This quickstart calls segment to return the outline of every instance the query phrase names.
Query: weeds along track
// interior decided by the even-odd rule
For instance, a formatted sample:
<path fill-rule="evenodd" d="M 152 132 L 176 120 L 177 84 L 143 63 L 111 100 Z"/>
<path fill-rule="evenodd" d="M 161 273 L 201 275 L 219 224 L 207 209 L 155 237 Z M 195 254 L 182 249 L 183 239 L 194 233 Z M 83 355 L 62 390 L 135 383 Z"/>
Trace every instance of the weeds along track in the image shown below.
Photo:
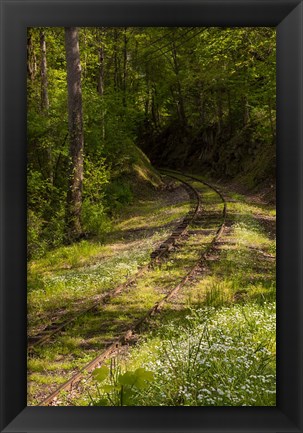
<path fill-rule="evenodd" d="M 111 341 L 107 343 L 103 350 L 99 350 L 99 355 L 82 367 L 67 380 L 55 389 L 48 396 L 45 392 L 43 397 L 37 405 L 44 406 L 60 405 L 62 398 L 69 403 L 78 398 L 83 388 L 83 384 L 90 380 L 92 371 L 99 366 L 110 357 L 116 355 L 118 352 L 132 343 L 136 333 L 140 332 L 141 326 L 151 317 L 156 313 L 160 311 L 163 307 L 192 278 L 201 267 L 201 264 L 207 260 L 207 256 L 224 231 L 226 216 L 226 203 L 222 194 L 215 188 L 207 183 L 193 177 L 179 173 L 166 170 L 162 170 L 162 173 L 181 182 L 186 183 L 190 189 L 199 195 L 195 187 L 189 185 L 188 181 L 194 184 L 198 183 L 203 185 L 206 197 L 208 188 L 208 195 L 216 196 L 216 210 L 212 215 L 200 207 L 200 197 L 197 203 L 195 210 L 190 216 L 187 225 L 181 223 L 171 236 L 169 242 L 165 242 L 166 247 L 159 247 L 159 255 L 154 255 L 151 261 L 155 261 L 164 255 L 169 249 L 169 245 L 176 244 L 176 236 L 180 231 L 180 236 L 188 227 L 191 222 L 191 230 L 188 230 L 187 239 L 183 239 L 183 248 L 177 245 L 175 250 L 181 255 L 192 237 L 197 252 L 195 256 L 188 265 L 183 267 L 181 272 L 175 277 L 174 284 L 168 283 L 166 292 L 162 293 L 156 292 L 156 300 L 150 303 L 151 307 L 141 311 L 137 315 L 134 320 L 130 321 L 122 328 Z M 201 236 L 195 236 L 195 230 L 192 230 L 197 226 L 201 226 Z M 200 242 L 203 236 L 203 230 L 208 233 L 203 244 Z M 204 223 L 208 220 L 208 224 Z M 189 248 L 191 251 L 191 244 Z"/>
<path fill-rule="evenodd" d="M 136 280 L 142 276 L 149 269 L 164 258 L 169 252 L 175 244 L 185 233 L 189 224 L 193 221 L 199 210 L 200 206 L 200 197 L 198 192 L 189 184 L 183 180 L 177 179 L 186 190 L 189 196 L 191 203 L 193 203 L 192 208 L 186 215 L 181 222 L 174 230 L 168 238 L 163 242 L 152 252 L 150 262 L 144 266 L 141 267 L 134 275 L 127 279 L 124 283 L 119 285 L 110 291 L 98 297 L 98 300 L 93 302 L 91 306 L 83 309 L 78 313 L 69 318 L 63 317 L 53 321 L 37 334 L 28 338 L 28 352 L 31 353 L 35 347 L 45 343 L 57 334 L 61 332 L 72 323 L 81 316 L 89 312 L 93 312 L 97 311 L 99 306 L 107 303 L 115 296 L 134 284 Z"/>

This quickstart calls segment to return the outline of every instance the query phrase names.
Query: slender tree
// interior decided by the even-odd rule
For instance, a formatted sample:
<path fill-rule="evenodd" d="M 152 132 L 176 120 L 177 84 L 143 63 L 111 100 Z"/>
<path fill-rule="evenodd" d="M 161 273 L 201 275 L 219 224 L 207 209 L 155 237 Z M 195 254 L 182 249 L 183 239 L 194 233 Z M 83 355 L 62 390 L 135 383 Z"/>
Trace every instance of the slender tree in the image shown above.
<path fill-rule="evenodd" d="M 41 91 L 41 96 L 40 100 L 41 106 L 41 111 L 44 116 L 48 118 L 49 110 L 49 104 L 48 85 L 47 62 L 47 57 L 45 32 L 41 28 L 40 33 L 40 63 Z M 50 182 L 53 183 L 52 153 L 52 150 L 49 144 L 44 150 L 46 162 L 46 175 Z"/>
<path fill-rule="evenodd" d="M 173 40 L 172 47 L 172 51 L 174 70 L 176 76 L 177 94 L 178 95 L 177 100 L 177 106 L 178 116 L 181 124 L 184 126 L 186 125 L 187 121 L 185 113 L 184 102 L 182 87 L 180 77 L 180 69 L 179 64 L 177 58 L 177 53 L 175 40 Z"/>
<path fill-rule="evenodd" d="M 103 96 L 104 92 L 104 49 L 102 45 L 98 48 L 99 62 L 99 66 L 98 85 L 97 87 L 99 95 L 102 96 Z"/>
<path fill-rule="evenodd" d="M 78 238 L 82 233 L 81 224 L 82 191 L 83 181 L 83 147 L 84 143 L 83 132 L 82 100 L 81 81 L 81 69 L 79 48 L 78 35 L 78 31 L 76 27 L 69 27 L 65 29 L 65 40 L 67 71 L 68 97 L 68 117 L 70 145 L 69 152 L 70 157 L 69 178 L 67 196 L 66 224 L 67 228 L 67 240 L 72 241 Z"/>
<path fill-rule="evenodd" d="M 127 29 L 125 26 L 124 30 L 123 37 L 124 44 L 123 42 L 123 106 L 126 106 L 126 89 L 127 71 L 127 41 L 128 43 L 127 34 Z"/>
<path fill-rule="evenodd" d="M 35 77 L 36 77 L 37 67 L 36 57 L 34 47 L 33 45 L 32 30 L 31 28 L 28 29 L 27 46 L 27 69 L 28 77 L 30 81 L 34 81 Z"/>
<path fill-rule="evenodd" d="M 46 48 L 45 32 L 42 29 L 40 32 L 40 41 L 41 61 L 41 65 L 40 69 L 41 77 L 41 108 L 42 112 L 46 112 L 49 108 L 48 86 L 47 69 Z"/>

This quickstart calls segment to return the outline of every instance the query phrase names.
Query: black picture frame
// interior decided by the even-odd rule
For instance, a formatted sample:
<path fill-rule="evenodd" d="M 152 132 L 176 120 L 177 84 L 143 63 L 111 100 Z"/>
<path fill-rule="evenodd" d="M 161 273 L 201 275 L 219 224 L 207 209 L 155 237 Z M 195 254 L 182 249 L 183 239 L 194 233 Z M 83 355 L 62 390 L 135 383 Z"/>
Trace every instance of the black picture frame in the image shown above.
<path fill-rule="evenodd" d="M 303 9 L 302 0 L 140 0 L 86 0 L 57 1 L 53 0 L 1 0 L 1 247 L 1 431 L 6 433 L 25 432 L 156 432 L 160 433 L 177 432 L 273 432 L 302 433 L 302 316 L 302 168 L 303 68 L 302 64 L 303 42 Z M 97 407 L 26 407 L 26 37 L 26 28 L 32 26 L 90 26 L 277 26 L 277 161 L 277 233 L 278 255 L 277 259 L 278 305 L 277 323 L 278 327 L 278 391 L 276 407 L 180 407 L 176 408 L 150 407 L 103 408 Z"/>

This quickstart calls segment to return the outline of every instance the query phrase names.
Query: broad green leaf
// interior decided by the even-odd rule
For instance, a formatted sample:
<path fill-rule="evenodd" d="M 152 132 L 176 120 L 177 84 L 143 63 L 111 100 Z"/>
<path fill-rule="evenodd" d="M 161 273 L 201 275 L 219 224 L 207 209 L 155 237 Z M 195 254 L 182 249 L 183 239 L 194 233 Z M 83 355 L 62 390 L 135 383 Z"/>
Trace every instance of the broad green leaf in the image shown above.
<path fill-rule="evenodd" d="M 120 391 L 121 387 L 122 386 L 108 385 L 104 385 L 100 388 L 106 393 L 110 393 L 114 391 Z"/>
<path fill-rule="evenodd" d="M 132 405 L 134 393 L 131 389 L 128 388 L 123 390 L 123 404 L 124 406 L 128 406 Z"/>
<path fill-rule="evenodd" d="M 146 387 L 148 383 L 152 381 L 153 379 L 153 373 L 150 371 L 148 371 L 143 368 L 139 368 L 133 372 L 127 372 L 122 375 L 121 374 L 118 378 L 118 382 L 122 385 L 134 386 L 138 388 L 138 389 L 142 389 Z"/>
<path fill-rule="evenodd" d="M 109 406 L 109 403 L 107 399 L 105 398 L 101 398 L 101 399 L 97 401 L 94 405 L 95 406 Z"/>
<path fill-rule="evenodd" d="M 124 375 L 119 375 L 118 378 L 118 382 L 122 385 L 126 385 L 133 386 L 136 382 L 137 378 L 134 373 L 134 372 L 129 371 L 123 374 Z"/>
<path fill-rule="evenodd" d="M 104 381 L 108 376 L 109 374 L 109 370 L 106 366 L 102 366 L 102 367 L 95 369 L 92 374 L 95 379 L 100 382 Z"/>
<path fill-rule="evenodd" d="M 154 373 L 143 368 L 137 368 L 139 369 L 135 370 L 135 374 L 139 377 L 144 378 L 144 380 L 148 381 L 152 381 L 154 378 Z"/>
<path fill-rule="evenodd" d="M 143 389 L 147 386 L 149 382 L 151 382 L 154 378 L 153 372 L 145 370 L 144 368 L 138 368 L 135 372 L 136 377 L 137 379 L 135 385 L 138 389 Z"/>

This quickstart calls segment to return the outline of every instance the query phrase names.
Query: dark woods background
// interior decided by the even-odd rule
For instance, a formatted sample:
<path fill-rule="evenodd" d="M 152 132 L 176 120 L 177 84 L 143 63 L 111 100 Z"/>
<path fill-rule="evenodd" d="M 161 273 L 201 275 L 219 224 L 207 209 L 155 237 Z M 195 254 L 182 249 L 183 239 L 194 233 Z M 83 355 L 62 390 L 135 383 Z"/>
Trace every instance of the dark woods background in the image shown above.
<path fill-rule="evenodd" d="M 275 57 L 276 53 L 275 30 L 271 28 L 105 28 L 29 28 L 27 41 L 28 99 L 28 258 L 39 257 L 49 249 L 88 236 L 97 236 L 101 241 L 111 229 L 113 218 L 129 203 L 136 198 L 136 189 L 146 187 L 161 187 L 161 180 L 152 166 L 176 168 L 182 170 L 197 171 L 215 179 L 234 183 L 249 190 L 269 190 L 274 197 L 275 161 L 275 125 L 276 111 L 275 88 Z"/>

